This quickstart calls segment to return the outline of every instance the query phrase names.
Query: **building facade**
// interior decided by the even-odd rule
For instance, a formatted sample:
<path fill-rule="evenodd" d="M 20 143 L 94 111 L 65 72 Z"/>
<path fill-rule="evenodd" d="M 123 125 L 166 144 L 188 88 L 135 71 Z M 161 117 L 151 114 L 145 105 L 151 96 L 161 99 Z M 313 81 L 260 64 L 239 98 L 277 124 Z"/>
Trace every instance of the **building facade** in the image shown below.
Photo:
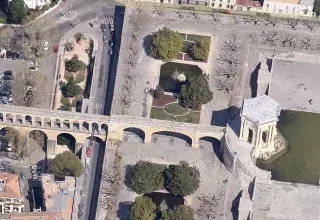
<path fill-rule="evenodd" d="M 1 173 L 0 174 L 0 214 L 18 213 L 23 212 L 24 206 L 24 199 L 22 195 L 22 188 L 20 184 L 19 176 L 17 174 Z"/>
<path fill-rule="evenodd" d="M 265 0 L 263 4 L 262 11 L 262 12 L 273 13 L 283 14 L 297 16 L 310 16 L 308 17 L 314 16 L 313 8 L 314 4 L 314 0 Z"/>

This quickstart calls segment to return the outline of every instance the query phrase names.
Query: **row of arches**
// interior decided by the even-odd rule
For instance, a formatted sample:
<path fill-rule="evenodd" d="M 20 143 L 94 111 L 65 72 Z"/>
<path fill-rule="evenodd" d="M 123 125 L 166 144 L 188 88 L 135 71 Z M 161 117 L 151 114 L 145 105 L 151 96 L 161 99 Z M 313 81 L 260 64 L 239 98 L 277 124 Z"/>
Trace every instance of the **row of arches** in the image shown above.
<path fill-rule="evenodd" d="M 0 114 L 0 121 L 9 124 L 15 124 L 22 125 L 33 126 L 41 128 L 51 128 L 71 131 L 76 132 L 80 132 L 91 133 L 99 135 L 106 135 L 108 130 L 108 128 L 107 124 L 94 123 L 90 123 L 85 121 L 81 122 L 74 120 L 70 120 L 66 119 L 62 120 L 58 118 L 54 118 L 54 119 L 48 117 L 42 118 L 38 116 L 34 117 L 33 117 L 29 115 L 24 115 L 18 114 L 14 115 L 10 113 L 6 113 L 5 116 L 1 113 Z"/>
<path fill-rule="evenodd" d="M 168 131 L 158 131 L 160 132 L 156 132 L 152 133 L 151 138 L 151 142 L 158 142 L 159 139 L 163 138 L 167 138 L 169 142 L 170 145 L 179 144 L 183 144 L 190 147 L 192 146 L 192 139 L 187 135 L 181 133 Z M 123 130 L 123 136 L 122 140 L 125 142 L 131 139 L 141 142 L 145 142 L 146 138 L 146 134 L 143 130 L 138 128 L 131 127 Z M 196 140 L 194 140 L 199 142 L 199 148 L 205 148 L 212 147 L 215 153 L 218 155 L 220 154 L 220 140 L 216 138 L 209 136 L 204 136 Z"/>

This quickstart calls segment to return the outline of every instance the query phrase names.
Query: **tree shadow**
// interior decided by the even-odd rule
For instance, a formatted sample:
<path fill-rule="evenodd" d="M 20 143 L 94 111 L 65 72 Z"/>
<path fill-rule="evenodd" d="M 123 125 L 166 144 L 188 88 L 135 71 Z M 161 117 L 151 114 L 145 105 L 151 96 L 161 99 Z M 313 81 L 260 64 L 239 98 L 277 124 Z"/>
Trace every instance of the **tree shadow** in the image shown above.
<path fill-rule="evenodd" d="M 59 87 L 61 91 L 66 85 L 66 83 L 61 80 L 59 82 Z"/>
<path fill-rule="evenodd" d="M 117 211 L 117 217 L 121 220 L 129 220 L 130 210 L 133 203 L 129 201 L 124 201 L 126 202 L 120 202 L 118 207 L 119 207 Z"/>
<path fill-rule="evenodd" d="M 251 97 L 253 98 L 257 96 L 257 90 L 258 86 L 257 82 L 258 78 L 258 74 L 260 67 L 261 63 L 259 63 L 251 74 L 250 77 L 250 83 L 251 93 Z"/>
<path fill-rule="evenodd" d="M 148 36 L 144 37 L 143 42 L 143 47 L 145 51 L 145 52 L 149 57 L 150 55 L 150 47 L 152 38 L 152 34 L 149 34 L 151 35 L 146 35 Z"/>
<path fill-rule="evenodd" d="M 126 165 L 125 168 L 125 178 L 124 182 L 125 184 L 128 188 L 129 189 L 131 190 L 132 186 L 132 180 L 133 170 L 134 166 L 132 165 Z"/>

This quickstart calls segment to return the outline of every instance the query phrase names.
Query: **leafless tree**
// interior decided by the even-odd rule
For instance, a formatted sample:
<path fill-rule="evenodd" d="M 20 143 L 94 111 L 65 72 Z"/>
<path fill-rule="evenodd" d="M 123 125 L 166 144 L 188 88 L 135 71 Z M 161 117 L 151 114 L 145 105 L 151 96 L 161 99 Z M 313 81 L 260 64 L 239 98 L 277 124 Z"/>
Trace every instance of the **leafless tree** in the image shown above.
<path fill-rule="evenodd" d="M 183 19 L 185 16 L 183 11 L 179 9 L 176 11 L 177 16 L 178 14 L 179 19 Z"/>
<path fill-rule="evenodd" d="M 205 194 L 201 194 L 201 196 L 197 197 L 200 201 L 200 207 L 196 210 L 196 214 L 202 219 L 207 220 L 212 220 L 217 218 L 217 208 L 219 200 L 216 198 L 214 194 L 210 194 L 206 195 Z"/>
<path fill-rule="evenodd" d="M 230 35 L 230 39 L 223 42 L 222 48 L 220 48 L 224 51 L 227 51 L 238 52 L 240 48 L 240 44 L 238 40 L 238 35 L 237 37 L 236 31 L 235 33 L 234 31 L 229 34 Z"/>
<path fill-rule="evenodd" d="M 312 45 L 311 40 L 312 39 L 308 37 L 304 37 L 304 38 L 300 40 L 300 46 L 301 44 L 300 48 L 303 49 L 307 49 L 305 50 L 310 49 L 311 49 L 311 43 Z"/>
<path fill-rule="evenodd" d="M 10 27 L 7 27 L 3 29 L 0 33 L 0 40 L 1 46 L 8 50 L 11 49 L 10 47 L 12 43 L 12 37 L 14 34 L 14 29 Z"/>
<path fill-rule="evenodd" d="M 239 65 L 240 64 L 240 60 L 237 53 L 231 52 L 225 51 L 227 52 L 221 52 L 219 55 L 218 60 L 217 58 L 218 63 L 223 64 L 235 65 Z"/>
<path fill-rule="evenodd" d="M 234 15 L 230 17 L 233 19 L 234 23 L 234 24 L 238 25 L 240 22 L 238 18 L 238 16 Z"/>
<path fill-rule="evenodd" d="M 250 33 L 248 34 L 247 35 L 249 39 L 250 39 L 251 43 L 257 43 L 258 42 L 258 38 L 257 40 L 258 36 L 254 33 Z"/>
<path fill-rule="evenodd" d="M 225 91 L 226 93 L 230 93 L 233 89 L 234 85 L 233 80 L 232 78 L 218 78 L 215 83 L 216 87 L 219 91 Z"/>
<path fill-rule="evenodd" d="M 286 22 L 287 25 L 291 27 L 291 29 L 296 30 L 297 27 L 300 21 L 301 20 L 293 19 L 287 19 Z"/>
<path fill-rule="evenodd" d="M 302 23 L 307 27 L 307 28 L 309 31 L 314 32 L 319 28 L 319 23 L 316 21 L 311 20 L 307 20 Z"/>
<path fill-rule="evenodd" d="M 194 10 L 191 12 L 190 13 L 194 18 L 196 21 L 200 20 L 200 18 L 199 13 L 195 10 Z"/>
<path fill-rule="evenodd" d="M 280 34 L 279 37 L 281 44 L 282 47 L 290 47 L 295 48 L 296 46 L 296 36 L 295 36 L 291 34 Z"/>
<path fill-rule="evenodd" d="M 268 32 L 262 31 L 261 35 L 262 39 L 262 43 L 267 44 L 269 44 L 271 46 L 275 46 L 277 45 L 277 41 L 279 37 L 279 33 L 276 31 L 270 31 Z"/>
<path fill-rule="evenodd" d="M 266 26 L 271 24 L 273 27 L 277 27 L 280 22 L 279 18 L 270 16 L 265 16 L 261 19 L 263 19 Z"/>
<path fill-rule="evenodd" d="M 244 24 L 248 24 L 247 23 L 251 24 L 253 21 L 251 17 L 252 16 L 243 16 L 242 18 L 244 22 Z"/>
<path fill-rule="evenodd" d="M 212 22 L 215 23 L 220 23 L 220 19 L 216 13 L 212 12 L 208 15 L 212 18 Z"/>
<path fill-rule="evenodd" d="M 223 76 L 227 78 L 232 78 L 237 75 L 239 74 L 238 68 L 236 66 L 232 65 L 225 65 L 223 66 L 219 66 L 216 70 L 216 75 L 219 76 Z"/>
<path fill-rule="evenodd" d="M 133 42 L 131 41 L 129 45 L 130 54 L 131 52 L 132 54 L 132 55 L 136 56 L 138 52 L 137 45 Z"/>
<path fill-rule="evenodd" d="M 75 44 L 69 41 L 67 41 L 64 46 L 65 46 L 65 49 L 70 52 L 73 51 L 75 45 L 73 45 Z"/>
<path fill-rule="evenodd" d="M 164 13 L 164 8 L 160 6 L 156 6 L 155 5 L 154 10 L 153 12 L 157 14 L 158 16 L 162 16 Z"/>
<path fill-rule="evenodd" d="M 40 107 L 40 105 L 44 102 L 45 98 L 46 98 L 44 94 L 45 94 L 44 87 L 45 89 L 45 82 L 46 80 L 41 73 L 34 74 L 30 73 L 26 73 L 22 72 L 23 73 L 18 73 L 16 74 L 12 84 L 12 89 L 13 103 L 14 105 L 30 107 Z"/>
<path fill-rule="evenodd" d="M 145 25 L 148 19 L 148 16 L 144 11 L 140 13 L 133 13 L 130 17 L 129 21 L 129 25 L 134 29 L 139 30 L 144 26 L 142 25 Z"/>

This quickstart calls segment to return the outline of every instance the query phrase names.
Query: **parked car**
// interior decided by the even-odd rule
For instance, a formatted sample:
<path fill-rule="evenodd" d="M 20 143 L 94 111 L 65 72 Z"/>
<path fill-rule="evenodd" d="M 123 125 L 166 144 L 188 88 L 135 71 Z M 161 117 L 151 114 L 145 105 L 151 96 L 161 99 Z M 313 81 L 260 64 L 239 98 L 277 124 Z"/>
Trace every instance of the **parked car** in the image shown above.
<path fill-rule="evenodd" d="M 113 18 L 112 18 L 109 24 L 109 26 L 112 33 L 114 31 L 114 27 Z"/>
<path fill-rule="evenodd" d="M 2 161 L 1 164 L 3 166 L 11 166 L 12 165 L 11 162 L 7 161 Z"/>
<path fill-rule="evenodd" d="M 3 48 L 0 52 L 0 58 L 3 58 L 1 59 L 5 58 L 6 54 L 7 51 L 4 49 Z"/>
<path fill-rule="evenodd" d="M 6 57 L 7 59 L 11 59 L 12 57 L 12 52 L 11 51 L 7 51 L 6 53 Z"/>
<path fill-rule="evenodd" d="M 81 218 L 83 215 L 83 211 L 80 211 L 79 209 L 78 214 L 78 218 Z"/>
<path fill-rule="evenodd" d="M 12 58 L 13 60 L 17 60 L 18 58 L 18 53 L 14 51 L 13 53 L 12 51 Z"/>
<path fill-rule="evenodd" d="M 85 158 L 85 166 L 90 166 L 90 158 Z"/>
<path fill-rule="evenodd" d="M 84 207 L 84 204 L 83 203 L 79 203 L 78 207 L 79 211 L 81 210 L 82 211 Z"/>
<path fill-rule="evenodd" d="M 32 66 L 28 68 L 29 70 L 29 71 L 33 72 L 38 70 L 38 68 L 34 66 Z"/>
<path fill-rule="evenodd" d="M 2 166 L 1 167 L 0 165 L 0 170 L 2 170 L 6 168 Z"/>
<path fill-rule="evenodd" d="M 103 38 L 103 42 L 107 43 L 106 42 L 108 41 L 106 36 L 104 34 Z"/>
<path fill-rule="evenodd" d="M 113 51 L 112 48 L 109 48 L 108 54 L 111 55 L 113 55 Z"/>
<path fill-rule="evenodd" d="M 101 24 L 101 27 L 100 25 L 102 32 L 106 32 L 107 30 L 107 28 L 106 24 Z"/>
<path fill-rule="evenodd" d="M 87 167 L 86 168 L 85 166 L 84 171 L 86 175 L 89 171 L 89 168 Z"/>
<path fill-rule="evenodd" d="M 3 75 L 11 75 L 12 77 L 12 71 L 8 70 L 6 71 L 5 72 L 4 70 Z"/>
<path fill-rule="evenodd" d="M 90 157 L 92 152 L 92 148 L 93 147 L 89 146 L 86 148 L 86 152 L 87 156 L 89 156 Z"/>
<path fill-rule="evenodd" d="M 23 179 L 24 181 L 25 177 L 25 174 L 22 172 L 20 172 L 20 176 L 22 180 Z"/>
<path fill-rule="evenodd" d="M 13 80 L 14 78 L 14 76 L 12 75 L 5 75 L 1 78 L 4 80 Z"/>
<path fill-rule="evenodd" d="M 49 42 L 48 41 L 44 41 L 44 50 L 47 51 L 49 47 Z"/>
<path fill-rule="evenodd" d="M 113 47 L 113 41 L 111 39 L 109 42 L 109 46 L 112 47 Z"/>
<path fill-rule="evenodd" d="M 18 59 L 20 60 L 24 60 L 24 53 L 23 52 L 19 52 Z"/>
<path fill-rule="evenodd" d="M 37 169 L 38 166 L 36 165 L 32 165 L 31 164 L 30 169 Z"/>
<path fill-rule="evenodd" d="M 81 190 L 80 192 L 80 196 L 83 196 L 81 197 L 85 196 L 85 190 Z"/>

